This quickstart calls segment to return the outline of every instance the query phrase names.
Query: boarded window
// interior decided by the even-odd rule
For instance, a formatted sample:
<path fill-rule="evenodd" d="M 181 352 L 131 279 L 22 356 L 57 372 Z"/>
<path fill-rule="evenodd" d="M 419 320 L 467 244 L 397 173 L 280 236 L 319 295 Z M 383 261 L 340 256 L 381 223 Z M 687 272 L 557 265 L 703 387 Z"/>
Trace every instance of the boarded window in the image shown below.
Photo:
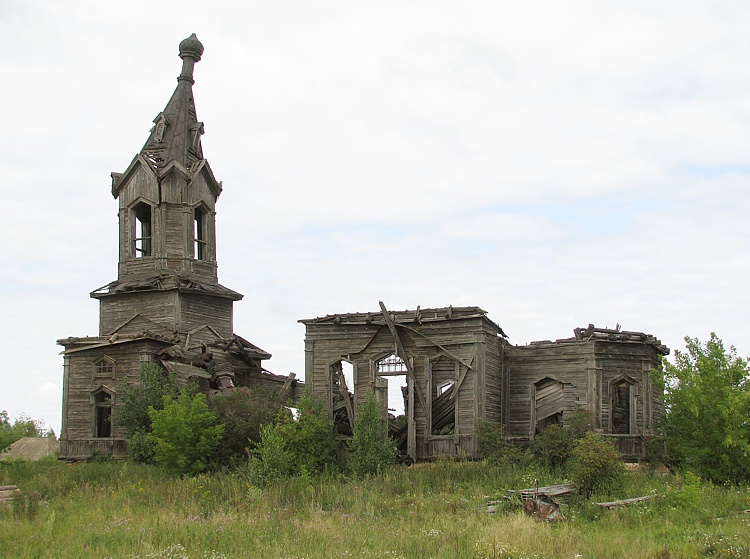
<path fill-rule="evenodd" d="M 546 378 L 539 381 L 534 385 L 535 389 L 534 408 L 536 425 L 535 426 L 535 432 L 539 433 L 549 426 L 555 424 L 562 424 L 563 420 L 564 398 L 562 384 L 550 378 Z"/>

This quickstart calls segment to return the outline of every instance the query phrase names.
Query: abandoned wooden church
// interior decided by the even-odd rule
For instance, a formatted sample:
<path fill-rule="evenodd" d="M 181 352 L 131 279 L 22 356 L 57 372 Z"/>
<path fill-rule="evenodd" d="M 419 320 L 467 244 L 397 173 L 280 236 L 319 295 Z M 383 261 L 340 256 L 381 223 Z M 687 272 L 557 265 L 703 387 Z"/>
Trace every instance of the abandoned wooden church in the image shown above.
<path fill-rule="evenodd" d="M 244 296 L 219 284 L 217 274 L 215 223 L 215 205 L 222 190 L 201 150 L 202 123 L 197 120 L 192 88 L 194 64 L 200 60 L 204 48 L 194 35 L 180 43 L 179 54 L 184 62 L 175 91 L 163 111 L 157 115 L 148 140 L 123 173 L 112 173 L 112 194 L 119 202 L 119 260 L 117 280 L 90 293 L 100 304 L 99 336 L 93 337 L 71 337 L 57 341 L 64 346 L 63 414 L 60 441 L 60 459 L 81 459 L 96 452 L 125 456 L 125 434 L 112 415 L 128 384 L 138 382 L 138 371 L 142 362 L 154 362 L 175 373 L 184 382 L 194 379 L 205 392 L 255 384 L 283 391 L 295 399 L 300 389 L 294 377 L 282 377 L 265 372 L 261 363 L 272 355 L 233 333 L 233 304 Z"/>
<path fill-rule="evenodd" d="M 381 302 L 379 311 L 339 314 L 305 320 L 305 381 L 331 414 L 341 439 L 350 438 L 358 408 L 372 390 L 382 403 L 384 419 L 391 408 L 401 416 L 392 427 L 402 453 L 417 461 L 444 455 L 478 456 L 476 430 L 479 421 L 500 422 L 512 439 L 528 441 L 549 424 L 565 424 L 579 406 L 590 412 L 594 429 L 616 440 L 626 458 L 639 459 L 662 409 L 661 394 L 651 385 L 649 373 L 669 350 L 650 334 L 590 327 L 574 329 L 574 337 L 515 346 L 508 343 L 502 330 L 480 307 L 452 307 L 392 312 Z M 272 356 L 233 332 L 233 305 L 242 295 L 218 283 L 215 232 L 215 205 L 222 190 L 201 150 L 202 123 L 197 120 L 192 90 L 194 64 L 200 60 L 204 48 L 194 35 L 180 43 L 179 54 L 184 62 L 176 90 L 163 111 L 157 115 L 148 140 L 124 173 L 112 173 L 112 194 L 119 203 L 119 260 L 117 280 L 90 293 L 100 304 L 99 336 L 58 339 L 64 349 L 63 413 L 60 446 L 60 459 L 83 459 L 94 453 L 126 454 L 125 434 L 113 418 L 128 384 L 137 383 L 140 363 L 153 362 L 175 373 L 184 383 L 194 379 L 205 393 L 214 394 L 256 384 L 278 391 L 281 400 L 298 397 L 304 385 L 293 377 L 268 374 L 261 363 Z"/>

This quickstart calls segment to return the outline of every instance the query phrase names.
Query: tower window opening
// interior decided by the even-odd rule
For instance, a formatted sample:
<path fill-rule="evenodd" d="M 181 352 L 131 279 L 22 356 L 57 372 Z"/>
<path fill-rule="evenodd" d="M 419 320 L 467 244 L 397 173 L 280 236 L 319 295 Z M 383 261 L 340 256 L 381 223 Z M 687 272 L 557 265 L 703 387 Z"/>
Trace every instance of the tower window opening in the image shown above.
<path fill-rule="evenodd" d="M 206 252 L 207 245 L 205 232 L 206 226 L 206 212 L 200 208 L 196 208 L 194 214 L 194 241 L 195 245 L 194 250 L 195 258 L 199 260 L 205 260 L 207 255 Z"/>
<path fill-rule="evenodd" d="M 134 209 L 135 221 L 134 250 L 136 259 L 137 257 L 151 256 L 152 252 L 152 221 L 151 208 L 148 204 L 142 203 Z"/>

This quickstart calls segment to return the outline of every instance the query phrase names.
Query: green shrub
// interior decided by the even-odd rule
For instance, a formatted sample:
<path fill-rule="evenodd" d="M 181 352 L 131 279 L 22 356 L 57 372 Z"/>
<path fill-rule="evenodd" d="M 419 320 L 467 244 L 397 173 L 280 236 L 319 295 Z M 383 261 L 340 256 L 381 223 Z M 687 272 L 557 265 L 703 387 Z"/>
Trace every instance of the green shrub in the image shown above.
<path fill-rule="evenodd" d="M 149 409 L 149 415 L 152 425 L 152 432 L 150 437 L 155 444 L 155 455 L 156 463 L 177 474 L 195 474 L 208 470 L 210 457 L 220 441 L 225 426 L 217 423 L 216 415 L 208 409 L 205 395 L 201 393 L 193 395 L 188 390 L 183 390 L 176 401 L 167 396 L 163 398 L 164 406 L 163 410 Z"/>
<path fill-rule="evenodd" d="M 477 424 L 476 431 L 477 435 L 478 449 L 481 457 L 491 463 L 516 464 L 521 460 L 523 453 L 519 447 L 506 439 L 504 428 L 500 423 L 489 421 L 482 421 Z"/>
<path fill-rule="evenodd" d="M 280 405 L 278 395 L 270 391 L 258 388 L 245 388 L 224 394 L 216 395 L 208 400 L 208 406 L 217 416 L 219 422 L 225 426 L 220 444 L 216 448 L 214 460 L 217 464 L 228 465 L 235 465 L 247 457 L 247 450 L 254 447 L 261 439 L 261 426 L 271 424 L 276 416 Z"/>
<path fill-rule="evenodd" d="M 32 419 L 25 415 L 18 416 L 11 424 L 8 414 L 5 409 L 0 412 L 0 452 L 18 440 L 24 437 L 38 437 L 49 436 L 50 432 L 54 438 L 54 433 L 46 429 L 43 422 Z"/>
<path fill-rule="evenodd" d="M 553 424 L 544 429 L 533 441 L 531 447 L 532 454 L 537 462 L 551 469 L 559 468 L 563 467 L 571 456 L 576 441 L 573 431 L 558 424 Z"/>
<path fill-rule="evenodd" d="M 333 468 L 336 464 L 337 446 L 333 422 L 323 410 L 321 403 L 314 398 L 310 389 L 306 388 L 299 401 L 297 419 L 283 407 L 279 413 L 274 424 L 261 428 L 261 439 L 253 453 L 253 460 L 251 466 L 252 475 L 264 482 L 290 475 L 314 475 Z"/>
<path fill-rule="evenodd" d="M 333 421 L 323 409 L 322 403 L 314 397 L 309 387 L 304 390 L 297 406 L 298 414 L 296 419 L 289 414 L 281 414 L 276 427 L 279 436 L 285 441 L 286 447 L 295 454 L 295 475 L 305 471 L 311 474 L 317 474 L 336 465 L 337 446 Z"/>
<path fill-rule="evenodd" d="M 151 431 L 151 420 L 149 414 L 149 409 L 161 410 L 164 406 L 165 396 L 170 400 L 176 398 L 179 391 L 175 374 L 167 371 L 154 363 L 143 363 L 139 370 L 139 384 L 128 386 L 125 392 L 123 404 L 118 407 L 115 417 L 117 424 L 124 427 L 126 431 L 126 440 L 128 448 L 128 458 L 134 461 L 146 463 L 153 463 L 155 455 L 155 442 L 148 436 Z"/>
<path fill-rule="evenodd" d="M 253 450 L 249 466 L 251 479 L 257 485 L 263 486 L 292 475 L 295 467 L 295 455 L 287 446 L 286 441 L 281 435 L 275 424 L 270 424 L 260 427 L 260 441 Z"/>
<path fill-rule="evenodd" d="M 621 456 L 618 451 L 614 442 L 600 435 L 590 432 L 582 438 L 576 441 L 569 462 L 570 473 L 573 481 L 578 487 L 580 493 L 587 496 L 600 491 L 617 491 L 623 484 L 625 471 Z"/>
<path fill-rule="evenodd" d="M 396 443 L 388 437 L 388 427 L 382 416 L 381 407 L 374 393 L 370 390 L 361 406 L 359 407 L 355 422 L 353 437 L 349 447 L 350 453 L 348 463 L 348 467 L 353 474 L 360 476 L 379 473 L 396 461 Z"/>

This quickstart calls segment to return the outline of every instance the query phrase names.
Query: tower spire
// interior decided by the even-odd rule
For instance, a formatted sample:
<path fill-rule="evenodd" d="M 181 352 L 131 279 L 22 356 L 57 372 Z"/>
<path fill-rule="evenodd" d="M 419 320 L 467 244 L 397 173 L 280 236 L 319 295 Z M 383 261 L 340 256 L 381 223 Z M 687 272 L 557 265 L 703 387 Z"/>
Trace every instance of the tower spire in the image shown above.
<path fill-rule="evenodd" d="M 203 159 L 201 137 L 204 132 L 203 123 L 197 120 L 192 88 L 194 82 L 193 73 L 195 63 L 201 60 L 204 48 L 194 33 L 179 44 L 179 55 L 183 62 L 182 70 L 177 79 L 178 84 L 165 109 L 156 116 L 150 135 L 141 152 L 157 172 L 164 170 L 172 163 L 176 163 L 189 170 Z"/>

